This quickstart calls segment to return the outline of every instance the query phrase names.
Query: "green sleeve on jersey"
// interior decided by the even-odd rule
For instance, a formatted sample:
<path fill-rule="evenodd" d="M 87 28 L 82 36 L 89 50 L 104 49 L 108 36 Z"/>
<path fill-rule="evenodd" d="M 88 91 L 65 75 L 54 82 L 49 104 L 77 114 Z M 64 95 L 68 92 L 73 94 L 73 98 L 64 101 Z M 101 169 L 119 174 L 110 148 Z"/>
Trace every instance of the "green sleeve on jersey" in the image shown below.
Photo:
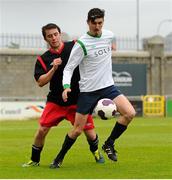
<path fill-rule="evenodd" d="M 85 57 L 87 55 L 87 51 L 85 46 L 82 41 L 78 40 L 77 41 L 80 45 L 83 50 Z"/>

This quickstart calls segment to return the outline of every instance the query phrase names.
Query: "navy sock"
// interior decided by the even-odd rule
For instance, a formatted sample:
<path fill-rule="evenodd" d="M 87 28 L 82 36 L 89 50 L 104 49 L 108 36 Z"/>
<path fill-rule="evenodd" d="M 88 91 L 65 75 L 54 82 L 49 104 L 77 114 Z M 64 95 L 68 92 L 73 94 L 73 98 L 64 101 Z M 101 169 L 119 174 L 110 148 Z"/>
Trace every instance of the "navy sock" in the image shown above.
<path fill-rule="evenodd" d="M 60 151 L 57 156 L 56 155 L 55 161 L 60 161 L 58 160 L 62 161 L 64 157 L 67 152 L 72 146 L 76 140 L 77 139 L 73 139 L 68 136 L 68 133 L 65 138 L 64 142 Z"/>
<path fill-rule="evenodd" d="M 114 145 L 115 140 L 120 137 L 123 132 L 127 129 L 127 126 L 125 125 L 119 124 L 117 121 L 113 129 L 114 130 L 112 130 L 110 135 L 105 143 L 105 144 L 113 146 L 111 145 Z"/>
<path fill-rule="evenodd" d="M 98 148 L 99 138 L 98 140 L 98 136 L 97 134 L 95 140 L 91 140 L 87 139 L 88 142 L 90 146 L 90 150 L 91 152 L 95 152 Z"/>
<path fill-rule="evenodd" d="M 32 151 L 31 160 L 35 162 L 39 162 L 40 160 L 40 155 L 43 148 L 44 147 L 37 147 L 34 145 L 32 145 Z"/>

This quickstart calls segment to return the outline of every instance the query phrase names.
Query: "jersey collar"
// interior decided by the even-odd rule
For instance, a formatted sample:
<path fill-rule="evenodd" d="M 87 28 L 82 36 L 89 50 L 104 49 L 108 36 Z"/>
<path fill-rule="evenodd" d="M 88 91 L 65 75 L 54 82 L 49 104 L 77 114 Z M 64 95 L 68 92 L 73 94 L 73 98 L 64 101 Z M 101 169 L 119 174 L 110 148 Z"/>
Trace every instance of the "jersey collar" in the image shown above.
<path fill-rule="evenodd" d="M 64 47 L 64 43 L 63 41 L 59 49 L 57 50 L 55 50 L 51 48 L 50 47 L 49 51 L 54 54 L 61 54 L 62 50 L 63 52 Z"/>
<path fill-rule="evenodd" d="M 101 37 L 102 33 L 99 35 L 93 36 L 95 35 L 92 35 L 88 30 L 87 34 L 92 37 L 99 38 Z"/>

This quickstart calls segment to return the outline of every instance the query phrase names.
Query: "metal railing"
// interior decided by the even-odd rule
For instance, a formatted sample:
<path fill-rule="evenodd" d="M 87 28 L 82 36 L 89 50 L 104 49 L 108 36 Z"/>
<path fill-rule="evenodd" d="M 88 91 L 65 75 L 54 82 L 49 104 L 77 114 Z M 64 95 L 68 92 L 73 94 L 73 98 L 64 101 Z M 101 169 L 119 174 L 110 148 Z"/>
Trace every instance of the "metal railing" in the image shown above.
<path fill-rule="evenodd" d="M 32 35 L 28 34 L 30 35 L 24 34 L 0 34 L 0 47 L 3 48 L 46 48 L 47 45 L 46 44 L 43 38 L 41 37 L 43 36 L 37 35 Z"/>
<path fill-rule="evenodd" d="M 0 48 L 45 48 L 48 46 L 41 35 L 21 34 L 8 34 L 2 33 L 4 34 L 0 34 Z M 117 50 L 136 50 L 137 48 L 137 41 L 135 37 L 117 37 L 116 40 L 117 46 Z M 142 41 L 141 39 L 139 45 L 140 49 L 142 49 Z"/>
<path fill-rule="evenodd" d="M 47 47 L 47 45 L 45 41 L 41 35 L 29 34 L 11 34 L 4 33 L 0 34 L 0 48 L 31 48 L 42 49 L 46 49 Z M 133 50 L 137 50 L 137 42 L 138 44 L 136 37 L 116 37 L 117 49 L 118 50 L 126 50 L 128 51 Z M 171 52 L 172 50 L 172 39 L 170 36 L 169 38 L 165 38 L 165 42 L 164 47 L 166 52 Z M 140 39 L 139 42 L 139 50 L 142 50 L 143 48 L 143 39 Z M 67 38 L 65 37 L 64 37 L 65 39 Z M 63 36 L 62 37 L 63 39 Z"/>

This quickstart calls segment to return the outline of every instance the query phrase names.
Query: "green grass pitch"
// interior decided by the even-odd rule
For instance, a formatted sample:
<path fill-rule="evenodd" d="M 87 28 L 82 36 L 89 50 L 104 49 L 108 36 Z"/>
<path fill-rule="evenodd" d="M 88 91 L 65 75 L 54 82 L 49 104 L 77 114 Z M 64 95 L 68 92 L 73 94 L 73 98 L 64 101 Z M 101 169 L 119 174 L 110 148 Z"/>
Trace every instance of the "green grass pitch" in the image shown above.
<path fill-rule="evenodd" d="M 7 178 L 10 179 L 125 179 L 148 179 L 146 178 L 153 179 L 172 179 L 172 118 L 135 118 L 126 131 L 116 142 L 116 148 L 118 152 L 118 162 L 111 162 L 102 151 L 106 162 L 103 164 L 96 164 L 94 159 L 89 150 L 87 142 L 84 135 L 81 135 L 72 148 L 65 157 L 62 167 L 59 169 L 49 169 L 49 165 L 52 161 L 59 150 L 66 134 L 71 127 L 70 123 L 63 121 L 58 127 L 54 127 L 49 133 L 46 139 L 46 142 L 41 157 L 41 162 L 40 167 L 22 168 L 21 165 L 29 160 L 31 151 L 31 145 L 32 145 L 35 132 L 38 126 L 37 120 L 21 121 L 0 121 L 0 178 L 3 179 Z M 109 134 L 116 120 L 103 121 L 95 118 L 96 131 L 99 135 L 100 141 L 99 148 L 100 150 L 104 141 Z"/>

